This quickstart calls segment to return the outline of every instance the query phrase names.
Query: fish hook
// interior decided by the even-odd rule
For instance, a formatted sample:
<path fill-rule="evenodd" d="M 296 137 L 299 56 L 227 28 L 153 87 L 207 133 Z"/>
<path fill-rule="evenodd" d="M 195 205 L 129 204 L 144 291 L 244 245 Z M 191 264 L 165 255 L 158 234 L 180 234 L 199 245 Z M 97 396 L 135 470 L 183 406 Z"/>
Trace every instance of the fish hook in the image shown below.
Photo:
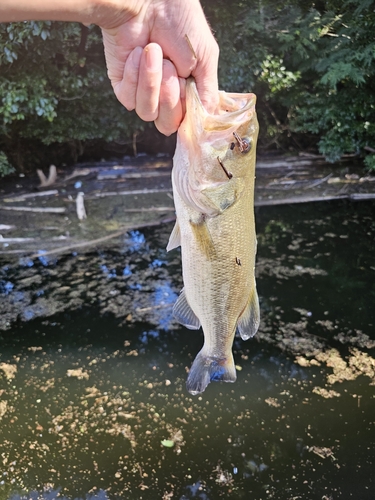
<path fill-rule="evenodd" d="M 233 132 L 233 134 L 237 142 L 241 153 L 246 153 L 250 151 L 251 147 L 250 141 L 247 139 L 242 138 L 235 132 Z"/>
<path fill-rule="evenodd" d="M 233 175 L 233 174 L 226 169 L 224 165 L 219 156 L 218 155 L 217 159 L 221 167 L 225 173 L 228 178 L 228 179 L 232 179 Z"/>

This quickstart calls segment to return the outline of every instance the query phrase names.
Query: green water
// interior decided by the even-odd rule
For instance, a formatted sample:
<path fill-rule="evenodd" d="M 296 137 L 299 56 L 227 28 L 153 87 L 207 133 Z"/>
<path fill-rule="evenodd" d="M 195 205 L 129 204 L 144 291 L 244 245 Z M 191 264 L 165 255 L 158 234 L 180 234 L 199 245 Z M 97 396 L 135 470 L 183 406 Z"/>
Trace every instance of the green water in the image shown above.
<path fill-rule="evenodd" d="M 184 389 L 187 371 L 202 344 L 202 334 L 177 326 L 170 311 L 182 285 L 179 252 L 164 252 L 171 226 L 129 234 L 110 249 L 99 249 L 89 254 L 73 254 L 53 259 L 0 261 L 0 323 L 1 343 L 0 366 L 0 499 L 56 498 L 193 499 L 209 500 L 224 499 L 344 499 L 366 500 L 375 498 L 375 253 L 375 206 L 374 202 L 310 204 L 258 209 L 256 214 L 258 239 L 258 285 L 263 320 L 256 339 L 245 342 L 237 338 L 233 349 L 239 376 L 235 384 L 211 383 L 201 396 L 193 397 Z"/>

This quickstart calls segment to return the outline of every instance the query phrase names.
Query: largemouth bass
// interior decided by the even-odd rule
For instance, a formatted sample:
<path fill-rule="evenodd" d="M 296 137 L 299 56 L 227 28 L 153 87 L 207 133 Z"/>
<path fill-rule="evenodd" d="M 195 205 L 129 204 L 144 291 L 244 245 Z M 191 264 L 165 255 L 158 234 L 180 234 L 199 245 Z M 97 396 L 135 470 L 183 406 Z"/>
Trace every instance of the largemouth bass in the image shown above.
<path fill-rule="evenodd" d="M 254 216 L 254 192 L 256 149 L 258 126 L 255 110 L 255 95 L 220 92 L 219 110 L 214 114 L 209 114 L 203 106 L 198 95 L 194 79 L 190 78 L 186 84 L 186 115 L 178 130 L 176 151 L 173 159 L 172 182 L 177 219 L 166 250 L 181 246 L 182 264 L 184 287 L 173 309 L 174 316 L 183 325 L 190 329 L 198 329 L 202 326 L 204 334 L 204 344 L 193 363 L 187 379 L 187 389 L 192 395 L 203 392 L 211 380 L 235 382 L 236 372 L 232 351 L 233 340 L 237 329 L 244 341 L 256 334 L 259 324 L 259 306 L 254 273 L 256 249 L 256 238 Z"/>

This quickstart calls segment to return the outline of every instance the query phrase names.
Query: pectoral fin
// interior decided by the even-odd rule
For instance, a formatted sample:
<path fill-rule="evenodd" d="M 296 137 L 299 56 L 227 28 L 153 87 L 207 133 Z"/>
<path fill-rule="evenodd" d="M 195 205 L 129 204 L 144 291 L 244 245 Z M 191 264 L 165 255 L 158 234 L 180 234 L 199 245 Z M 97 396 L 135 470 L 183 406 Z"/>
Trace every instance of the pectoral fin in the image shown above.
<path fill-rule="evenodd" d="M 203 220 L 195 223 L 192 219 L 190 222 L 191 227 L 193 232 L 194 238 L 198 244 L 199 248 L 209 260 L 210 258 L 214 257 L 215 253 L 215 249 L 212 238 L 206 223 L 203 218 Z"/>
<path fill-rule="evenodd" d="M 170 236 L 168 244 L 166 248 L 167 252 L 176 248 L 180 246 L 181 244 L 181 237 L 179 224 L 177 219 L 176 222 Z"/>
<path fill-rule="evenodd" d="M 191 308 L 187 301 L 184 289 L 183 289 L 180 294 L 173 308 L 173 314 L 179 323 L 186 327 L 190 329 L 198 330 L 201 326 L 200 321 Z"/>
<path fill-rule="evenodd" d="M 260 316 L 259 301 L 255 283 L 255 278 L 254 281 L 254 286 L 252 290 L 247 304 L 245 308 L 238 321 L 237 327 L 241 337 L 243 340 L 247 340 L 255 335 L 258 329 L 260 321 Z"/>

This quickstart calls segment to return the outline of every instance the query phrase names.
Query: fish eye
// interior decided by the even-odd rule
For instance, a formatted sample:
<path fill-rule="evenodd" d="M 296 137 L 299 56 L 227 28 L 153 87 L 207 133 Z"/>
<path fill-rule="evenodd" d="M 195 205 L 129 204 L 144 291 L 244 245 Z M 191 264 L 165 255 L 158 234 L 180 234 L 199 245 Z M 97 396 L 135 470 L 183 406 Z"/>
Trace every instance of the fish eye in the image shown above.
<path fill-rule="evenodd" d="M 252 143 L 250 139 L 246 138 L 242 138 L 241 151 L 242 154 L 248 153 L 251 149 L 252 147 Z"/>

